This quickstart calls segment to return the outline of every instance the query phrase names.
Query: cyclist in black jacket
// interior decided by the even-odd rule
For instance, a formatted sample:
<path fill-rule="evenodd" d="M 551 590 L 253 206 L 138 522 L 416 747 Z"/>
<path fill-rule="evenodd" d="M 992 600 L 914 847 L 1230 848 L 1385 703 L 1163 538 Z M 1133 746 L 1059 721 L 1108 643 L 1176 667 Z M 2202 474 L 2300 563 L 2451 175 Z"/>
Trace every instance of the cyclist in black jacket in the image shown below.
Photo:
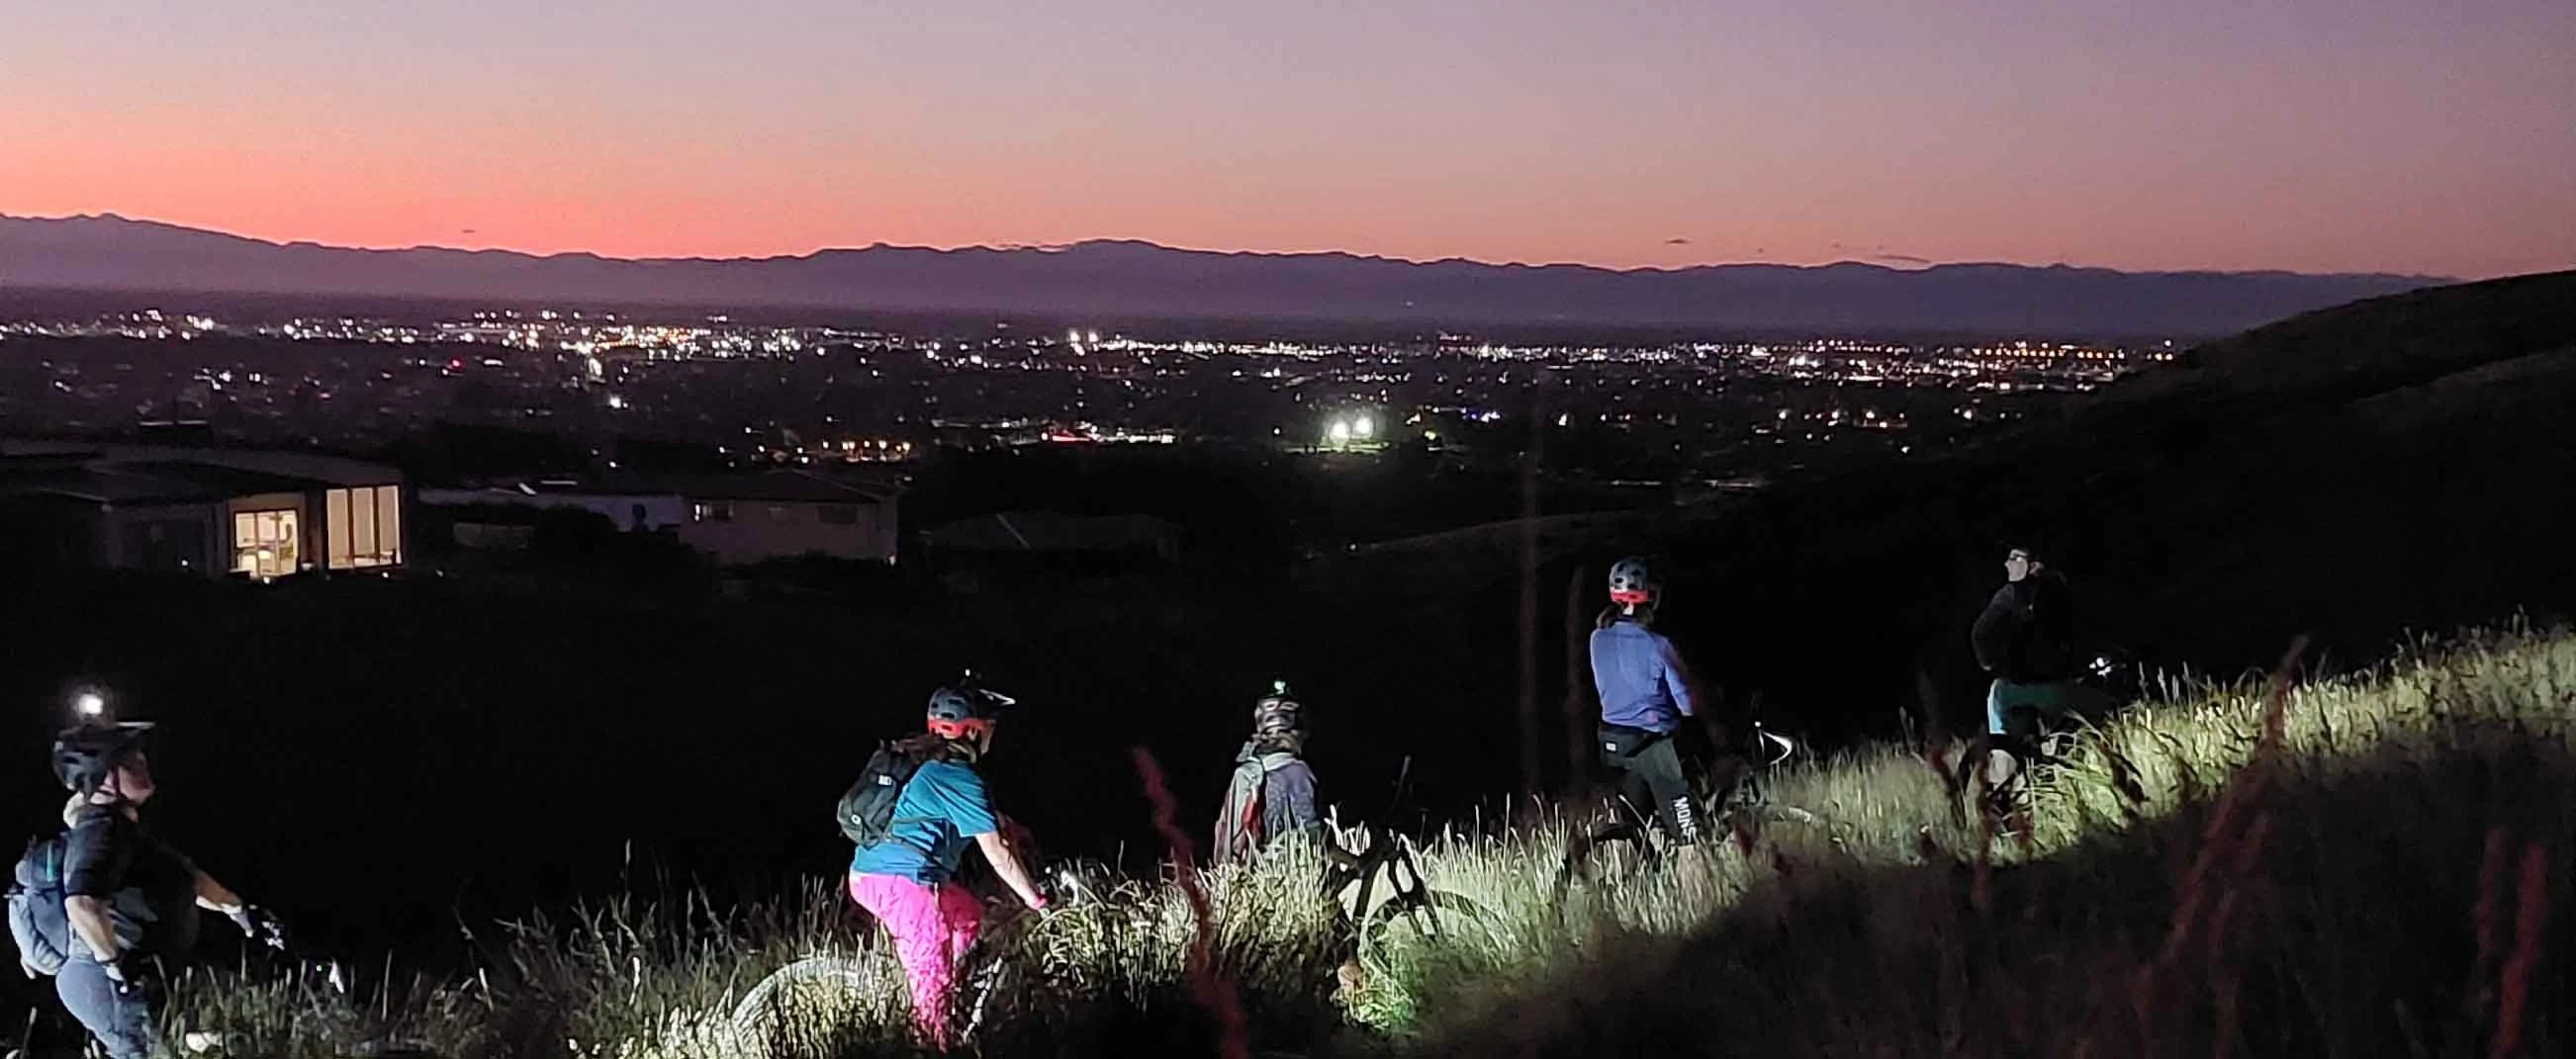
<path fill-rule="evenodd" d="M 90 723 L 63 731 L 53 746 L 56 777 L 74 794 L 65 809 L 64 904 L 72 940 L 69 957 L 57 974 L 57 995 L 112 1059 L 141 1059 L 153 1051 L 156 1015 L 162 1000 L 160 965 L 184 960 L 197 939 L 200 908 L 226 914 L 250 936 L 282 948 L 283 929 L 262 910 L 250 906 L 141 822 L 138 810 L 157 792 L 141 742 L 150 723 Z"/>
<path fill-rule="evenodd" d="M 1987 734 L 2015 741 L 2033 737 L 2037 721 L 2098 712 L 2101 698 L 2079 683 L 2086 663 L 2083 640 L 2087 635 L 2066 580 L 2028 547 L 2011 548 L 2005 562 L 2007 578 L 1972 625 L 1971 642 L 1979 664 L 1993 677 L 1987 699 Z"/>

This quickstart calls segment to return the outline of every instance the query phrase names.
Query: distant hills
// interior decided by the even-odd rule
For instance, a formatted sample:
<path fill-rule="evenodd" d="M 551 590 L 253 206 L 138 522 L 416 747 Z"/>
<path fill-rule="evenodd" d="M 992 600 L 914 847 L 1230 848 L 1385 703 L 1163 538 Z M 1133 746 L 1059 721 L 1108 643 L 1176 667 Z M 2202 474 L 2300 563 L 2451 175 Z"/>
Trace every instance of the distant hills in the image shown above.
<path fill-rule="evenodd" d="M 660 304 L 908 312 L 1026 314 L 1076 319 L 1261 319 L 1478 325 L 1578 325 L 1860 332 L 1938 332 L 2196 337 L 2224 334 L 2318 308 L 2447 282 L 2423 276 L 2265 272 L 2132 272 L 2062 266 L 1955 264 L 1903 270 L 1852 262 L 1812 267 L 1753 264 L 1622 270 L 1573 265 L 1499 265 L 1452 259 L 1422 263 L 1342 253 L 1274 254 L 1182 250 L 1134 241 L 1092 241 L 1062 247 L 933 249 L 882 245 L 758 259 L 615 259 L 585 253 L 546 255 L 430 248 L 371 250 L 267 241 L 106 214 L 46 220 L 0 216 L 0 289 L 70 289 L 454 299 L 629 306 Z"/>

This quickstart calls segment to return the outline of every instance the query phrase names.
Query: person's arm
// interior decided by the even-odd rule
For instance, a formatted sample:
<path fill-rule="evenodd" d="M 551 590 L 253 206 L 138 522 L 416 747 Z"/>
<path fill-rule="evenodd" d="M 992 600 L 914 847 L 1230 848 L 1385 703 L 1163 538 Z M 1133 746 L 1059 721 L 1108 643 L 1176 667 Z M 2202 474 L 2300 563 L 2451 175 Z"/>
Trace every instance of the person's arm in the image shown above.
<path fill-rule="evenodd" d="M 1658 645 L 1662 672 L 1661 679 L 1679 711 L 1685 718 L 1698 715 L 1690 674 L 1669 640 L 1661 640 Z"/>
<path fill-rule="evenodd" d="M 997 874 L 1021 900 L 1025 906 L 1033 910 L 1043 910 L 1047 902 L 1011 845 L 996 831 L 975 835 L 974 839 Z"/>
<path fill-rule="evenodd" d="M 123 884 L 128 838 L 111 812 L 95 807 L 80 807 L 66 814 L 70 826 L 65 838 L 63 878 L 67 919 L 74 934 L 100 963 L 112 965 L 123 954 L 109 908 L 110 899 Z"/>
<path fill-rule="evenodd" d="M 93 895 L 76 894 L 65 897 L 67 919 L 74 933 L 100 964 L 114 964 L 122 955 L 121 946 L 116 937 L 105 899 Z"/>
<path fill-rule="evenodd" d="M 1998 592 L 1988 603 L 1972 625 L 1971 644 L 1980 668 L 1991 674 L 2000 675 L 2006 661 L 2007 641 L 2014 616 L 2008 588 Z"/>
<path fill-rule="evenodd" d="M 201 870 L 194 872 L 194 886 L 195 900 L 199 907 L 231 917 L 239 917 L 247 908 L 243 899 L 220 882 Z"/>
<path fill-rule="evenodd" d="M 1591 677 L 1591 685 L 1596 713 L 1603 708 L 1605 696 L 1603 686 L 1604 674 L 1609 671 L 1610 662 L 1606 657 L 1606 639 L 1605 630 L 1596 628 L 1589 637 L 1587 648 L 1587 659 Z"/>
<path fill-rule="evenodd" d="M 1032 910 L 1042 909 L 1048 904 L 1003 832 L 980 776 L 970 769 L 951 767 L 942 770 L 929 790 L 925 791 L 960 834 L 971 836 L 1001 879 Z M 916 782 L 924 777 L 917 773 Z"/>

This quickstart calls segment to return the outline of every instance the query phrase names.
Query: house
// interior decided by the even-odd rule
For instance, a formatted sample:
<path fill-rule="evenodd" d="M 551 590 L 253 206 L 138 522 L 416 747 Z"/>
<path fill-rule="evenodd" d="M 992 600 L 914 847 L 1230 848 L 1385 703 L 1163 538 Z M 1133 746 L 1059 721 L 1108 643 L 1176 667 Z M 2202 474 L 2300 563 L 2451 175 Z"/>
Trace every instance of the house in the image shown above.
<path fill-rule="evenodd" d="M 218 577 L 230 574 L 265 580 L 304 572 L 379 570 L 403 565 L 406 492 L 400 471 L 364 461 L 297 451 L 0 440 L 0 517 L 16 558 L 33 564 L 77 568 L 186 572 Z"/>
<path fill-rule="evenodd" d="M 627 475 L 580 481 L 554 480 L 423 491 L 422 502 L 440 505 L 503 505 L 536 508 L 580 508 L 601 514 L 623 532 L 669 533 L 724 565 L 743 565 L 771 559 L 816 555 L 893 564 L 897 557 L 897 504 L 901 490 L 895 479 L 881 475 L 780 469 L 745 474 Z"/>

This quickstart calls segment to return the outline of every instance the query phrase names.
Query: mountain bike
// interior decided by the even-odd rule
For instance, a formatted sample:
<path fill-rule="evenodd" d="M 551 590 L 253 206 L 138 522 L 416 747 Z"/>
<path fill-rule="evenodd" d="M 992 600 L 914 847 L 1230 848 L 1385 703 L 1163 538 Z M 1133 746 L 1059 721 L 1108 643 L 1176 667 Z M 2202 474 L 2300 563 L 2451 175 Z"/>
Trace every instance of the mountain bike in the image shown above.
<path fill-rule="evenodd" d="M 1780 801 L 1773 792 L 1777 779 L 1798 764 L 1805 749 L 1798 741 L 1770 730 L 1757 721 L 1738 754 L 1714 768 L 1688 768 L 1694 805 L 1707 823 L 1708 842 L 1725 835 L 1757 835 L 1772 825 L 1789 825 L 1824 829 L 1834 843 L 1845 841 L 1842 829 L 1810 810 Z M 1662 837 L 1652 812 L 1615 794 L 1603 798 L 1594 816 L 1576 819 L 1568 837 L 1569 847 L 1558 877 L 1560 893 L 1576 874 L 1593 871 L 1593 859 L 1604 845 L 1620 844 L 1630 849 L 1636 871 L 1653 870 L 1669 853 L 1670 842 Z"/>
<path fill-rule="evenodd" d="M 2124 649 L 2112 648 L 2097 654 L 2078 677 L 2070 681 L 2070 702 L 2056 713 L 2020 707 L 2006 713 L 2006 732 L 1988 735 L 1984 775 L 1986 799 L 1983 809 L 1992 821 L 2007 821 L 2029 808 L 2031 791 L 2053 773 L 2077 747 L 2081 733 L 2140 698 L 2142 679 L 2138 666 Z"/>
<path fill-rule="evenodd" d="M 789 1050 L 780 1046 L 834 1016 L 872 988 L 887 988 L 884 974 L 869 961 L 853 956 L 811 953 L 772 971 L 747 991 L 732 1011 L 726 1026 L 727 1046 L 748 1057 Z M 897 971 L 893 988 L 907 988 Z"/>
<path fill-rule="evenodd" d="M 1350 939 L 1362 968 L 1372 973 L 1383 971 L 1388 945 L 1407 940 L 1433 942 L 1466 930 L 1490 930 L 1494 920 L 1487 910 L 1462 894 L 1430 887 L 1420 872 L 1413 841 L 1383 828 L 1365 822 L 1352 829 L 1359 841 L 1356 848 L 1346 847 L 1339 836 L 1329 836 L 1320 846 L 1326 862 L 1324 892 L 1338 904 L 1347 896 Z M 1372 902 L 1381 878 L 1386 885 L 1385 900 Z"/>
<path fill-rule="evenodd" d="M 734 1006 L 726 1025 L 727 1045 L 749 1057 L 785 1050 L 778 1046 L 847 1019 L 856 998 L 878 991 L 910 997 L 905 973 L 880 956 L 808 953 L 774 970 L 752 986 Z M 1130 894 L 1099 867 L 1059 865 L 1043 876 L 1052 903 L 1046 913 L 1033 913 L 1014 898 L 993 897 L 985 899 L 985 922 L 972 949 L 958 962 L 955 1016 L 962 1020 L 957 1039 L 970 1040 L 985 1023 L 991 998 L 1006 985 L 1031 928 L 1059 912 L 1122 911 Z"/>

